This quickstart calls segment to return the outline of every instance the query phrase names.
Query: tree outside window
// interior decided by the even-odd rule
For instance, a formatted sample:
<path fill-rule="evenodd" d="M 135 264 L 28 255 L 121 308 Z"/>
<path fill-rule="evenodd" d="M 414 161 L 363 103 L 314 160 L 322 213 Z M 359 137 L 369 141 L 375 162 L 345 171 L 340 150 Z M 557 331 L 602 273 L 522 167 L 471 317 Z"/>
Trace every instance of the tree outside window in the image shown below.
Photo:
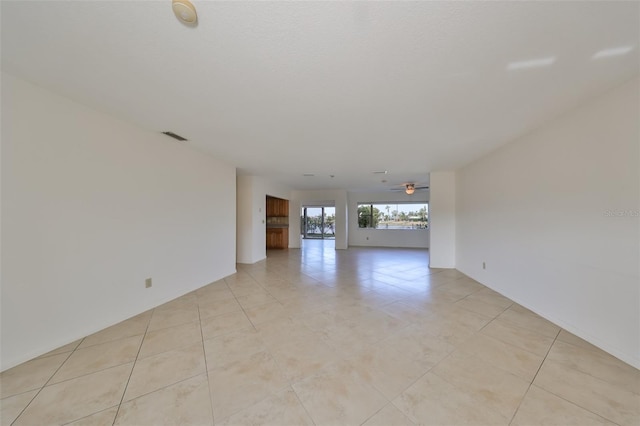
<path fill-rule="evenodd" d="M 358 208 L 358 224 L 360 228 L 387 229 L 428 229 L 428 203 L 401 203 L 387 204 L 359 203 Z"/>

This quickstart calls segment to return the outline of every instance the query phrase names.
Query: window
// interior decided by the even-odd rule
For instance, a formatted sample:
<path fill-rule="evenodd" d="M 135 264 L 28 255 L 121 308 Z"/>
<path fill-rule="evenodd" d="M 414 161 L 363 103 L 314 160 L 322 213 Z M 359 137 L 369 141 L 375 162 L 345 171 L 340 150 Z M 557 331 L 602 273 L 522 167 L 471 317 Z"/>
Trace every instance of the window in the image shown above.
<path fill-rule="evenodd" d="M 390 229 L 428 229 L 428 203 L 386 203 L 382 204 L 366 203 L 360 203 L 358 206 L 358 222 L 359 228 Z"/>

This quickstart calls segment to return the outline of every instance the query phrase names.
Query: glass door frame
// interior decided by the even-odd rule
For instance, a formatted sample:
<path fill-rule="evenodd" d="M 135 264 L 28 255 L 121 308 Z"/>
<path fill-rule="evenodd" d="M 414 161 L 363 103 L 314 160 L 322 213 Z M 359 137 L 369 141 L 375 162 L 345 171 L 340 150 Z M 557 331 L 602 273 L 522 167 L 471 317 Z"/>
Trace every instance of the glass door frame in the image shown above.
<path fill-rule="evenodd" d="M 332 206 L 303 206 L 302 209 L 303 210 L 301 226 L 302 230 L 301 234 L 303 239 L 323 239 L 335 239 L 335 230 L 333 236 L 325 233 L 325 216 L 326 218 L 325 208 L 335 208 Z M 308 219 L 308 215 L 307 208 L 317 209 L 321 209 L 320 237 L 312 237 L 308 236 L 308 229 L 307 225 Z"/>

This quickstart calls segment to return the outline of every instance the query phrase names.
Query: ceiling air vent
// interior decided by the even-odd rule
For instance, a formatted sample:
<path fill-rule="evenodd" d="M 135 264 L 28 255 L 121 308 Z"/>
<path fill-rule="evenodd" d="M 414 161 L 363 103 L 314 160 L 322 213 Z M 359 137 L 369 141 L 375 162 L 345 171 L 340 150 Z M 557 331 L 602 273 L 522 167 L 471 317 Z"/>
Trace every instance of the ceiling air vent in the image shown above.
<path fill-rule="evenodd" d="M 187 141 L 187 139 L 181 136 L 170 131 L 164 131 L 166 132 L 162 132 L 162 133 L 175 139 L 179 141 Z"/>

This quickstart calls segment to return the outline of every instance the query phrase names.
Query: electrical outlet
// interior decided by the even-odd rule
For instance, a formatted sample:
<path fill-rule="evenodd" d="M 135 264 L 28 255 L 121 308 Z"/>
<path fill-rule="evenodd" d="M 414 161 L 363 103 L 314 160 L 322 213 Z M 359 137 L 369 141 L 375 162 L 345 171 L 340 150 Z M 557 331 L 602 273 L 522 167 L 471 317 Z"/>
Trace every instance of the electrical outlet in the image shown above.
<path fill-rule="evenodd" d="M 149 278 L 145 279 L 145 288 L 149 288 L 152 287 L 152 278 Z"/>
<path fill-rule="evenodd" d="M 486 262 L 483 262 L 482 265 L 483 270 L 486 270 Z"/>

